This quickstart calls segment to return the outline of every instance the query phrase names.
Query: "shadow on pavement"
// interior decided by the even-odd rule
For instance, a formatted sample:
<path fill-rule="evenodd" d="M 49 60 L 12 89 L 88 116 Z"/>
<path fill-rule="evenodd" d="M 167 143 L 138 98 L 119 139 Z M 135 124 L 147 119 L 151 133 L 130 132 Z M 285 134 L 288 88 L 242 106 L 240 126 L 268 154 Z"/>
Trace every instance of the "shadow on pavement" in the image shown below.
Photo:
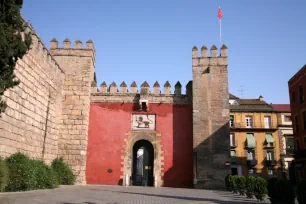
<path fill-rule="evenodd" d="M 79 203 L 82 204 L 98 204 L 94 202 L 82 202 L 84 203 Z M 78 204 L 76 203 L 64 202 L 62 202 L 60 203 L 58 204 Z M 117 203 L 113 203 L 111 204 L 115 204 Z"/>
<path fill-rule="evenodd" d="M 104 191 L 113 192 L 127 194 L 132 194 L 136 195 L 149 196 L 163 198 L 169 198 L 182 200 L 195 201 L 203 201 L 210 202 L 218 204 L 243 204 L 247 203 L 249 204 L 251 203 L 258 204 L 258 202 L 254 200 L 249 200 L 242 198 L 244 197 L 238 197 L 242 199 L 236 199 L 232 197 L 230 199 L 235 201 L 224 201 L 216 199 L 204 198 L 189 197 L 183 196 L 162 195 L 158 194 L 140 193 L 132 192 L 116 191 L 106 190 L 101 190 Z"/>

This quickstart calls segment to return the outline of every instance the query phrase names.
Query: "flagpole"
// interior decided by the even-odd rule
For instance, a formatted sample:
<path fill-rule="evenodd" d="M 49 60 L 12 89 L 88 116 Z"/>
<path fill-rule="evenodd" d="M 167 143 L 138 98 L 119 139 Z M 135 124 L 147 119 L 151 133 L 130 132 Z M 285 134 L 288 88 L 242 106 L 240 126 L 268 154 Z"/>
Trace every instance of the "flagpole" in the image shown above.
<path fill-rule="evenodd" d="M 219 10 L 218 14 L 219 19 L 220 31 L 220 49 L 222 46 L 222 31 L 221 20 L 223 15 L 222 11 L 220 6 L 219 5 Z M 219 13 L 220 12 L 221 10 L 221 13 Z"/>
<path fill-rule="evenodd" d="M 221 18 L 219 19 L 220 25 L 220 47 L 222 47 L 222 34 L 221 36 L 222 31 L 221 28 L 222 30 L 221 23 Z"/>

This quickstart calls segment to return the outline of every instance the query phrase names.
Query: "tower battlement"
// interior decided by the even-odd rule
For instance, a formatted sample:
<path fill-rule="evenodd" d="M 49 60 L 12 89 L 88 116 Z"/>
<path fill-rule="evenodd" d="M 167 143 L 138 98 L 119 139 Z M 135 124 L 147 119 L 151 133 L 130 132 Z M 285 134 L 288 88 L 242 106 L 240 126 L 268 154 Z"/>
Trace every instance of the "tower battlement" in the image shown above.
<path fill-rule="evenodd" d="M 71 46 L 71 42 L 69 38 L 67 38 L 63 41 L 62 46 L 63 47 L 59 47 L 59 44 L 56 38 L 53 38 L 50 42 L 50 52 L 51 52 L 53 56 L 70 56 L 87 57 L 91 57 L 94 64 L 96 55 L 93 41 L 91 40 L 86 41 L 85 48 L 81 40 L 76 40 L 74 43 L 74 47 Z"/>
<path fill-rule="evenodd" d="M 210 55 L 208 55 L 208 50 L 206 46 L 202 46 L 201 50 L 201 54 L 199 57 L 198 53 L 198 49 L 195 45 L 192 49 L 192 60 L 193 72 L 196 71 L 204 72 L 207 67 L 212 66 L 227 66 L 228 64 L 228 49 L 224 44 L 220 49 L 220 53 L 218 57 L 218 48 L 214 45 L 213 45 L 210 50 Z"/>
<path fill-rule="evenodd" d="M 228 53 L 227 51 L 228 49 L 226 45 L 222 45 L 222 47 L 220 49 L 220 56 L 217 56 L 218 52 L 218 48 L 214 45 L 211 47 L 210 52 L 210 56 L 208 56 L 208 51 L 207 47 L 203 45 L 201 48 L 201 54 L 202 55 L 198 56 L 198 49 L 195 45 L 192 49 L 192 58 L 199 58 L 197 57 L 206 58 L 213 58 L 224 57 L 228 57 Z"/>

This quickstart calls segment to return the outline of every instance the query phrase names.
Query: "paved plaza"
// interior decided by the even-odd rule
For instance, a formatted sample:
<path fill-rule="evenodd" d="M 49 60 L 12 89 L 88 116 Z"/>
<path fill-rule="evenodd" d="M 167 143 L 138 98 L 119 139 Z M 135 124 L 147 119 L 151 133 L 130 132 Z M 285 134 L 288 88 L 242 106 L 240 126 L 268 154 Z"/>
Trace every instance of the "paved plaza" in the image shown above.
<path fill-rule="evenodd" d="M 89 185 L 87 186 L 65 186 L 52 190 L 40 190 L 28 192 L 4 193 L 0 193 L 0 204 L 171 204 L 195 204 L 210 203 L 223 204 L 264 203 L 270 203 L 268 202 L 260 202 L 230 193 L 223 191 L 198 190 L 194 189 L 162 188 L 142 187 L 132 187 L 110 186 L 103 186 Z"/>

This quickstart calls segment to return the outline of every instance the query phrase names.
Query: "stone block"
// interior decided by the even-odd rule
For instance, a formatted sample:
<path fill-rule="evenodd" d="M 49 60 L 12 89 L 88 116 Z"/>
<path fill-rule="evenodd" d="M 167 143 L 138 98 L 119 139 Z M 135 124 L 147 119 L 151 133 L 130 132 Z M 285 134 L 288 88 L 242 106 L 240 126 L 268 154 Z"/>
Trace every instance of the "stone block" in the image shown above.
<path fill-rule="evenodd" d="M 82 112 L 79 110 L 71 110 L 71 114 L 74 115 L 82 115 Z"/>

